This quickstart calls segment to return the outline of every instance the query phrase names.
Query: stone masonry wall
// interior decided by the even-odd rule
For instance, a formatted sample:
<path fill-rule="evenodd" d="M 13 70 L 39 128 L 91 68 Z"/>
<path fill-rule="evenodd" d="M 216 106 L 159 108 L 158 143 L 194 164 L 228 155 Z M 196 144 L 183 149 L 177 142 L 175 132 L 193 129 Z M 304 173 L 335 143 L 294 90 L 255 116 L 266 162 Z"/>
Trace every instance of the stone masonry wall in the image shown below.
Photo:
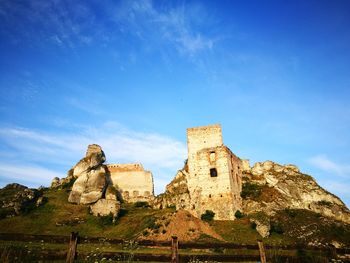
<path fill-rule="evenodd" d="M 189 169 L 188 182 L 188 187 L 191 200 L 191 205 L 190 212 L 199 218 L 206 210 L 212 210 L 215 214 L 215 219 L 224 220 L 233 220 L 235 211 L 241 208 L 241 199 L 240 195 L 241 189 L 241 160 L 232 153 L 227 147 L 223 145 L 220 125 L 213 125 L 203 127 L 191 128 L 187 130 L 188 140 L 188 165 Z"/>
<path fill-rule="evenodd" d="M 121 196 L 123 200 L 127 202 L 146 201 L 150 201 L 154 198 L 153 176 L 151 172 L 144 170 L 141 164 L 107 164 L 107 170 L 110 176 L 110 180 L 112 184 L 116 187 Z"/>

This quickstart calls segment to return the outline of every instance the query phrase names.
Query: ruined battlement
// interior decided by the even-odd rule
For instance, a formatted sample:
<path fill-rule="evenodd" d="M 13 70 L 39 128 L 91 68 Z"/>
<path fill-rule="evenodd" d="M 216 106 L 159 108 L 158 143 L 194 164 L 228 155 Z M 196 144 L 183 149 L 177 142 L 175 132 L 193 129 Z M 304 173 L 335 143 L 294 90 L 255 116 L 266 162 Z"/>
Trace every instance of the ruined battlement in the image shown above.
<path fill-rule="evenodd" d="M 207 210 L 212 210 L 216 214 L 215 218 L 222 220 L 233 220 L 235 211 L 241 208 L 241 199 L 240 194 L 242 186 L 241 178 L 242 176 L 242 163 L 240 159 L 232 153 L 230 149 L 223 144 L 221 124 L 191 128 L 187 129 L 188 161 L 188 170 L 189 172 L 187 180 L 190 197 L 190 212 L 198 217 Z"/>
<path fill-rule="evenodd" d="M 151 172 L 144 170 L 142 164 L 138 163 L 131 164 L 107 164 L 106 169 L 109 174 L 110 180 L 113 186 L 117 188 L 123 201 L 129 202 L 144 201 L 150 201 L 154 197 L 154 193 L 153 176 Z"/>
<path fill-rule="evenodd" d="M 108 172 L 123 172 L 140 171 L 144 171 L 142 164 L 138 163 L 132 163 L 130 164 L 107 164 L 106 167 Z"/>
<path fill-rule="evenodd" d="M 221 125 L 217 124 L 213 125 L 203 126 L 198 127 L 190 128 L 187 129 L 187 140 L 189 157 L 191 153 L 192 153 L 204 148 L 208 148 L 212 147 L 221 146 L 223 145 L 222 132 Z"/>

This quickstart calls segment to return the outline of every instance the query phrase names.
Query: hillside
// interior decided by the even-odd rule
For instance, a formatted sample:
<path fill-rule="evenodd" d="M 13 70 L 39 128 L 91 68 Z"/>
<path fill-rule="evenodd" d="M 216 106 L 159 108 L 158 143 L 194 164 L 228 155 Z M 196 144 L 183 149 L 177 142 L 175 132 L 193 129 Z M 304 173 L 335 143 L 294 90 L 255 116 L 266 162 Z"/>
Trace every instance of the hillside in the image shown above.
<path fill-rule="evenodd" d="M 253 221 L 257 218 L 261 220 L 262 215 L 258 213 L 244 216 L 234 221 L 212 221 L 208 223 L 195 217 L 183 210 L 177 211 L 173 208 L 157 209 L 150 208 L 146 203 L 141 202 L 133 204 L 123 204 L 117 220 L 113 223 L 113 216 L 96 217 L 89 213 L 88 205 L 71 204 L 67 202 L 70 191 L 70 185 L 62 188 L 49 188 L 41 189 L 42 197 L 47 201 L 39 206 L 33 206 L 31 210 L 23 211 L 20 215 L 7 217 L 0 220 L 0 231 L 4 233 L 17 233 L 67 235 L 73 231 L 77 231 L 83 236 L 102 236 L 108 238 L 133 239 L 168 240 L 173 235 L 178 235 L 180 240 L 187 241 L 194 240 L 199 241 L 215 241 L 222 242 L 229 241 L 244 244 L 255 244 L 257 239 L 261 238 Z M 333 244 L 337 246 L 350 246 L 350 226 L 340 221 L 330 219 L 314 212 L 300 209 L 295 210 L 285 209 L 268 218 L 272 226 L 270 236 L 265 238 L 264 242 L 268 244 L 293 244 L 306 243 L 310 245 L 318 245 Z M 6 189 L 0 189 L 0 196 L 4 199 Z"/>

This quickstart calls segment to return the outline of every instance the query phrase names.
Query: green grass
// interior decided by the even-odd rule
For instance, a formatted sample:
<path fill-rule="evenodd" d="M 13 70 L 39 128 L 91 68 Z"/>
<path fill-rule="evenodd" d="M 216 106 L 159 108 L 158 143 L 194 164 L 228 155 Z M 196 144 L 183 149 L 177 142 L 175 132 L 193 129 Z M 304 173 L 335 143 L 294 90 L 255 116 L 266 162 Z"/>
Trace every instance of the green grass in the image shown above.
<path fill-rule="evenodd" d="M 47 203 L 23 215 L 9 218 L 0 219 L 0 232 L 7 233 L 62 235 L 68 236 L 72 232 L 79 232 L 80 236 L 101 237 L 120 239 L 134 239 L 141 236 L 149 236 L 151 232 L 162 232 L 161 224 L 168 225 L 171 221 L 161 223 L 168 213 L 173 213 L 174 209 L 164 209 L 160 210 L 141 207 L 136 207 L 132 204 L 123 204 L 120 215 L 114 223 L 110 217 L 95 217 L 88 213 L 88 206 L 68 203 L 69 189 L 43 189 L 43 196 L 47 198 Z M 248 218 L 255 218 L 262 222 L 272 222 L 271 236 L 263 240 L 265 244 L 284 245 L 300 243 L 307 243 L 310 238 L 318 240 L 322 243 L 330 243 L 333 239 L 350 247 L 350 225 L 346 225 L 336 221 L 325 218 L 316 213 L 305 210 L 286 209 L 279 212 L 270 220 L 265 213 L 260 212 L 232 221 L 213 221 L 209 222 L 212 228 L 227 241 L 242 244 L 256 244 L 257 239 L 262 239 Z M 199 241 L 213 241 L 207 236 L 201 235 Z M 308 239 L 303 239 L 302 235 L 311 232 Z"/>
<path fill-rule="evenodd" d="M 255 199 L 259 197 L 261 194 L 262 188 L 263 187 L 259 185 L 254 183 L 248 182 L 244 182 L 242 186 L 242 188 L 241 197 L 244 199 L 251 198 Z"/>
<path fill-rule="evenodd" d="M 0 232 L 15 233 L 40 234 L 69 235 L 71 231 L 78 232 L 83 236 L 103 236 L 109 238 L 131 239 L 139 235 L 149 226 L 147 222 L 150 218 L 161 218 L 163 215 L 172 211 L 171 209 L 156 210 L 148 208 L 147 209 L 137 208 L 130 204 L 124 204 L 121 212 L 122 216 L 117 219 L 115 223 L 109 223 L 108 218 L 100 217 L 94 217 L 88 213 L 88 207 L 84 205 L 68 204 L 68 199 L 69 191 L 65 189 L 45 189 L 43 194 L 48 200 L 43 206 L 39 207 L 27 214 L 0 220 Z"/>
<path fill-rule="evenodd" d="M 235 242 L 242 244 L 256 244 L 256 240 L 261 237 L 260 236 L 256 230 L 252 229 L 249 220 L 250 219 L 244 218 L 240 219 L 237 219 L 233 221 L 213 221 L 211 224 L 216 232 L 222 236 L 226 241 Z"/>

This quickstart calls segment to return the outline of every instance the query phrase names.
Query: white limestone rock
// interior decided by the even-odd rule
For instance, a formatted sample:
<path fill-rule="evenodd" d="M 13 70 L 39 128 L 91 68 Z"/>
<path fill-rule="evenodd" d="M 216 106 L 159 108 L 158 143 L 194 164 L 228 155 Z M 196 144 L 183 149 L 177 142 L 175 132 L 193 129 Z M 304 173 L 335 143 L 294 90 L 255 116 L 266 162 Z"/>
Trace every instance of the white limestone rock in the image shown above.
<path fill-rule="evenodd" d="M 105 199 L 100 199 L 95 203 L 91 205 L 90 204 L 90 209 L 91 213 L 95 216 L 106 216 L 112 214 L 115 219 L 117 217 L 120 210 L 120 202 L 115 200 Z"/>
<path fill-rule="evenodd" d="M 68 201 L 72 203 L 83 204 L 89 204 L 93 203 L 102 198 L 104 191 L 106 187 L 106 172 L 104 166 L 97 167 L 98 168 L 82 174 L 77 178 L 73 185 L 71 193 L 70 193 Z"/>
<path fill-rule="evenodd" d="M 249 220 L 253 223 L 255 223 L 257 232 L 261 235 L 261 237 L 265 238 L 269 236 L 270 235 L 270 231 L 271 227 L 269 222 L 256 219 L 257 218 L 252 218 Z"/>
<path fill-rule="evenodd" d="M 286 165 L 281 165 L 269 161 L 256 163 L 250 171 L 245 171 L 245 180 L 251 183 L 256 184 L 272 193 L 272 196 L 263 195 L 259 200 L 254 200 L 250 198 L 243 200 L 243 212 L 249 214 L 259 211 L 263 211 L 272 216 L 277 211 L 287 208 L 294 209 L 306 209 L 350 224 L 350 212 L 341 200 L 318 185 L 316 181 L 311 176 L 301 173 L 298 167 L 290 164 Z"/>
<path fill-rule="evenodd" d="M 59 186 L 60 186 L 60 179 L 58 177 L 54 177 L 51 183 L 51 188 L 55 188 Z"/>

